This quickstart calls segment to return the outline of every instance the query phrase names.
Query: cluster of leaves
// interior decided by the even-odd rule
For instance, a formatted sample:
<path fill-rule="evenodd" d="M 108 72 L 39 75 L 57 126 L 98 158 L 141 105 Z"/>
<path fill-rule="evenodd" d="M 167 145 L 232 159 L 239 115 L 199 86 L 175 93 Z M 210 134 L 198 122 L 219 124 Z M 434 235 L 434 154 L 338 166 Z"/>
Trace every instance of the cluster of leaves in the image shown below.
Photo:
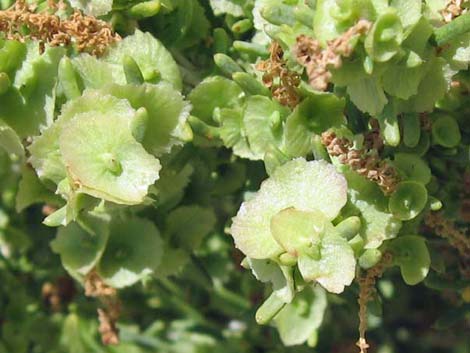
<path fill-rule="evenodd" d="M 440 350 L 428 334 L 414 340 L 387 332 L 387 315 L 392 322 L 412 309 L 410 302 L 440 302 L 449 310 L 434 314 L 416 307 L 416 318 L 442 329 L 468 320 L 470 296 L 470 238 L 466 233 L 470 187 L 469 145 L 470 81 L 470 18 L 464 1 L 458 16 L 448 22 L 446 0 L 145 0 L 72 0 L 52 6 L 50 2 L 32 1 L 35 13 L 65 19 L 76 10 L 108 22 L 118 34 L 99 57 L 81 51 L 74 39 L 54 46 L 38 41 L 19 22 L 16 40 L 0 33 L 0 235 L 2 294 L 0 352 L 60 352 L 65 345 L 75 352 L 192 352 L 220 349 L 231 351 L 285 351 L 280 345 L 270 346 L 264 336 L 273 332 L 254 323 L 274 325 L 284 346 L 307 344 L 320 350 L 346 351 L 342 344 L 353 346 L 352 328 L 369 318 L 369 327 L 377 329 L 383 352 L 415 347 Z M 102 348 L 97 342 L 98 325 L 92 311 L 96 303 L 78 294 L 92 273 L 120 293 L 123 307 L 122 346 Z M 441 341 L 444 352 L 458 351 L 465 340 L 461 330 L 455 327 L 450 346 Z M 381 303 L 396 296 L 396 311 L 382 317 Z M 380 276 L 387 270 L 376 291 L 359 279 Z M 408 289 L 400 281 L 396 268 L 407 286 L 423 282 L 429 289 Z M 350 318 L 359 296 L 360 319 Z M 327 338 L 343 336 L 349 338 L 337 344 Z M 45 329 L 55 334 L 54 339 L 44 340 Z M 0 2 L 3 9 L 14 5 L 8 0 Z M 389 172 L 392 176 L 385 189 L 383 180 Z M 331 318 L 344 315 L 344 323 Z M 289 92 L 289 101 L 278 92 Z"/>

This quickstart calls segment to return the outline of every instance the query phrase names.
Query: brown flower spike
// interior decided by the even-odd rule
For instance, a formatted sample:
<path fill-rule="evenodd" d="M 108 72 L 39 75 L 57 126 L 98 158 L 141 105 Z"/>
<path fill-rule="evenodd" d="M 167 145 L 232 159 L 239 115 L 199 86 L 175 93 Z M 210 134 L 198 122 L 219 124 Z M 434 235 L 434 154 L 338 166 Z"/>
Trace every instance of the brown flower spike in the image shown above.
<path fill-rule="evenodd" d="M 62 19 L 54 13 L 59 9 L 63 9 L 65 5 L 62 3 L 56 4 L 50 0 L 48 10 L 37 12 L 35 6 L 26 4 L 24 0 L 18 0 L 11 8 L 0 12 L 0 32 L 4 33 L 7 39 L 22 41 L 30 39 L 39 41 L 43 51 L 46 43 L 52 46 L 64 46 L 75 44 L 79 52 L 87 52 L 94 55 L 99 56 L 103 54 L 109 45 L 121 39 L 119 35 L 115 34 L 109 24 L 94 17 L 85 15 L 77 10 L 67 19 Z M 26 26 L 28 34 L 23 31 Z"/>
<path fill-rule="evenodd" d="M 305 35 L 301 35 L 297 38 L 297 42 L 294 48 L 294 52 L 298 62 L 306 68 L 306 72 L 311 86 L 316 89 L 322 91 L 326 90 L 331 78 L 330 68 L 339 68 L 342 64 L 342 57 L 349 57 L 352 53 L 353 49 L 350 44 L 350 40 L 355 36 L 367 33 L 371 26 L 369 22 L 365 20 L 361 20 L 356 24 L 336 39 L 329 41 L 326 48 L 322 48 L 319 41 Z"/>
<path fill-rule="evenodd" d="M 257 70 L 264 72 L 262 79 L 265 86 L 269 88 L 274 98 L 280 102 L 283 105 L 293 108 L 299 103 L 300 99 L 296 89 L 300 83 L 300 77 L 296 72 L 288 70 L 286 61 L 283 57 L 284 53 L 278 42 L 273 42 L 270 47 L 270 58 L 264 61 L 260 61 L 256 66 Z"/>
<path fill-rule="evenodd" d="M 372 181 L 376 183 L 380 186 L 384 193 L 389 194 L 394 191 L 399 181 L 398 175 L 395 169 L 388 163 L 380 159 L 377 153 L 377 149 L 381 147 L 381 143 L 378 139 L 377 133 L 374 129 L 365 139 L 365 144 L 366 148 L 362 149 L 353 149 L 352 144 L 348 139 L 337 137 L 334 132 L 329 131 L 322 133 L 322 144 L 326 147 L 327 151 L 330 156 L 338 157 L 340 163 L 349 165 L 352 170 Z"/>
<path fill-rule="evenodd" d="M 85 291 L 85 295 L 91 297 L 97 297 L 105 307 L 97 309 L 99 324 L 99 332 L 100 332 L 103 344 L 108 345 L 115 345 L 119 344 L 119 330 L 117 327 L 117 321 L 119 318 L 121 310 L 121 304 L 117 295 L 117 290 L 105 284 L 95 270 L 92 270 L 86 277 L 84 283 Z"/>
<path fill-rule="evenodd" d="M 377 279 L 381 277 L 386 269 L 392 265 L 393 256 L 389 253 L 384 253 L 380 262 L 376 265 L 368 270 L 365 275 L 358 278 L 359 288 L 359 296 L 358 300 L 359 308 L 359 338 L 357 345 L 360 349 L 360 353 L 366 353 L 369 346 L 366 340 L 365 335 L 367 328 L 367 305 L 369 301 L 373 300 L 376 293 L 375 286 Z"/>
<path fill-rule="evenodd" d="M 453 221 L 448 219 L 441 213 L 430 212 L 425 219 L 425 224 L 433 230 L 436 235 L 448 240 L 449 244 L 456 249 L 460 256 L 461 269 L 462 276 L 467 279 L 470 279 L 470 238 L 466 235 L 466 231 L 458 228 Z"/>

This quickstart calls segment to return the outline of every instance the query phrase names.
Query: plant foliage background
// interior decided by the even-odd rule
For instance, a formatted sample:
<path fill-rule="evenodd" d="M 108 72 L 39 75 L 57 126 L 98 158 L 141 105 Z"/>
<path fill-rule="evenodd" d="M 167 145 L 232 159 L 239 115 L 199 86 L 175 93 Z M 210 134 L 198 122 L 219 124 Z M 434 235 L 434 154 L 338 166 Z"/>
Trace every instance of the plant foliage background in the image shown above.
<path fill-rule="evenodd" d="M 470 220 L 470 69 L 470 4 L 464 0 L 126 0 L 17 1 L 0 0 L 0 33 L 0 353 L 181 352 L 399 352 L 466 353 L 470 351 L 470 239 L 466 231 Z"/>

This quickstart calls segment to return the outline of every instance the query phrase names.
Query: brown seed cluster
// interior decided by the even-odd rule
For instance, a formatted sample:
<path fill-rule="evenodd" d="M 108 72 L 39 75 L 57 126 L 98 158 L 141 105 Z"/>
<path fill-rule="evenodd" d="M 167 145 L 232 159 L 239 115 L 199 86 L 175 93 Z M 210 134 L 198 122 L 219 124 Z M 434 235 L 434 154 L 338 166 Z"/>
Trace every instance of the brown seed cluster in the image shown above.
<path fill-rule="evenodd" d="M 4 33 L 7 39 L 22 41 L 30 39 L 39 41 L 43 51 L 46 43 L 52 46 L 65 46 L 73 44 L 76 45 L 78 51 L 85 52 L 98 56 L 103 54 L 109 45 L 121 39 L 119 35 L 115 34 L 109 24 L 94 17 L 85 15 L 77 10 L 68 18 L 63 20 L 54 12 L 66 5 L 59 3 L 59 5 L 49 2 L 49 9 L 41 12 L 36 12 L 35 6 L 26 4 L 24 0 L 18 0 L 11 8 L 0 12 L 0 32 Z M 24 28 L 28 29 L 28 34 L 25 34 Z"/>
<path fill-rule="evenodd" d="M 464 7 L 464 2 L 465 4 L 466 0 L 449 0 L 446 5 L 445 8 L 440 11 L 446 23 L 450 22 L 455 18 L 460 16 L 467 11 Z"/>
<path fill-rule="evenodd" d="M 117 322 L 120 316 L 121 310 L 121 304 L 117 295 L 117 290 L 105 284 L 102 279 L 94 269 L 86 276 L 84 283 L 85 291 L 86 296 L 95 297 L 99 299 L 103 305 L 103 308 L 97 308 L 99 323 L 99 332 L 100 332 L 103 344 L 108 345 L 115 345 L 119 344 L 119 330 L 117 327 Z"/>
<path fill-rule="evenodd" d="M 399 177 L 396 170 L 387 162 L 379 158 L 377 150 L 381 143 L 377 141 L 377 132 L 373 131 L 371 137 L 365 139 L 365 148 L 361 149 L 353 149 L 352 144 L 348 139 L 338 137 L 333 131 L 327 131 L 322 134 L 321 140 L 327 151 L 330 156 L 338 157 L 340 163 L 349 165 L 352 170 L 372 181 L 378 184 L 385 194 L 390 194 L 395 190 L 399 181 Z"/>
<path fill-rule="evenodd" d="M 299 103 L 300 99 L 296 89 L 301 82 L 300 77 L 297 73 L 288 69 L 286 60 L 283 58 L 284 53 L 279 43 L 273 42 L 270 47 L 270 57 L 268 60 L 260 61 L 256 66 L 257 70 L 264 72 L 262 79 L 265 86 L 269 88 L 274 98 L 280 102 L 283 105 L 293 108 Z"/>
<path fill-rule="evenodd" d="M 318 40 L 304 35 L 297 36 L 297 42 L 294 48 L 294 52 L 298 62 L 306 68 L 306 72 L 311 86 L 316 89 L 322 91 L 326 90 L 331 78 L 330 68 L 339 68 L 342 64 L 342 57 L 349 57 L 352 53 L 353 49 L 350 43 L 351 39 L 355 36 L 367 33 L 371 26 L 370 22 L 361 19 L 357 24 L 353 26 L 339 37 L 328 42 L 326 48 L 323 48 Z"/>
<path fill-rule="evenodd" d="M 367 305 L 369 301 L 373 300 L 376 294 L 375 286 L 377 279 L 381 277 L 386 269 L 392 265 L 393 259 L 391 253 L 384 253 L 380 262 L 366 272 L 364 276 L 358 277 L 359 289 L 359 296 L 358 300 L 359 308 L 359 338 L 357 345 L 360 349 L 360 353 L 366 353 L 369 346 L 366 340 L 365 335 L 367 328 Z"/>
<path fill-rule="evenodd" d="M 459 229 L 452 220 L 450 220 L 441 213 L 431 212 L 425 219 L 425 224 L 433 230 L 436 235 L 448 240 L 449 244 L 456 249 L 460 256 L 461 272 L 464 278 L 470 279 L 470 238 L 466 234 L 466 230 Z"/>

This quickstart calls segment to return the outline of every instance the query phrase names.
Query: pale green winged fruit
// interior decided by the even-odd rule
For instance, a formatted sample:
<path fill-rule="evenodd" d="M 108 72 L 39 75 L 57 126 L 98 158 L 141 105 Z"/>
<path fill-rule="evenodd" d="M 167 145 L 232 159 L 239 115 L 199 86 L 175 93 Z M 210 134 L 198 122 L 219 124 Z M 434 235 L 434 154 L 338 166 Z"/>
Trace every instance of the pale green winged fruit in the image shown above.
<path fill-rule="evenodd" d="M 345 178 L 335 170 L 333 166 L 323 161 L 306 161 L 303 157 L 288 162 L 277 168 L 271 177 L 263 182 L 260 189 L 252 199 L 243 203 L 233 221 L 231 232 L 237 247 L 250 258 L 261 259 L 275 257 L 285 250 L 276 242 L 271 233 L 271 218 L 279 212 L 289 207 L 308 212 L 321 210 L 324 218 L 330 221 L 336 217 L 341 209 L 345 205 L 347 197 L 347 186 Z"/>
<path fill-rule="evenodd" d="M 120 204 L 138 204 L 142 202 L 147 193 L 148 187 L 158 179 L 161 166 L 158 160 L 146 152 L 142 145 L 134 139 L 130 126 L 131 120 L 121 115 L 107 115 L 96 112 L 88 112 L 77 115 L 64 126 L 59 140 L 60 150 L 69 176 L 72 180 L 75 188 L 92 196 Z"/>
<path fill-rule="evenodd" d="M 62 131 L 67 122 L 73 119 L 77 114 L 89 112 L 94 112 L 108 116 L 115 115 L 126 117 L 130 119 L 134 116 L 135 112 L 127 100 L 117 98 L 97 90 L 86 90 L 83 95 L 64 104 L 61 109 L 61 113 L 54 123 L 44 130 L 41 135 L 34 138 L 32 143 L 29 147 L 30 156 L 29 161 L 36 171 L 41 180 L 47 179 L 59 184 L 66 176 L 66 171 L 59 148 L 59 138 Z"/>
<path fill-rule="evenodd" d="M 334 293 L 341 293 L 346 285 L 350 285 L 354 277 L 356 263 L 353 250 L 347 241 L 319 211 L 307 212 L 289 208 L 281 211 L 271 218 L 271 232 L 276 241 L 291 255 L 298 259 L 297 265 L 304 280 L 308 282 L 315 281 L 322 285 L 328 291 Z"/>

